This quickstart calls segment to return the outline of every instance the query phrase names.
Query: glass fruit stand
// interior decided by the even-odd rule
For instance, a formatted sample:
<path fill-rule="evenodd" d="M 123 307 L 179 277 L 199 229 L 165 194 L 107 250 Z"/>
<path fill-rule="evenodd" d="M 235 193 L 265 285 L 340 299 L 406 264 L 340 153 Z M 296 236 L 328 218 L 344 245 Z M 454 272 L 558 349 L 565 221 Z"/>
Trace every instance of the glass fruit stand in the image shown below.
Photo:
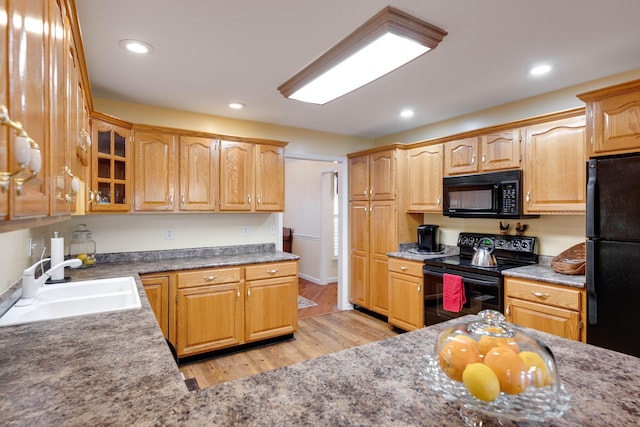
<path fill-rule="evenodd" d="M 439 334 L 433 354 L 426 356 L 421 374 L 431 389 L 442 395 L 445 399 L 459 404 L 461 417 L 466 424 L 475 426 L 498 425 L 509 425 L 511 421 L 527 421 L 540 422 L 559 417 L 568 409 L 570 398 L 559 378 L 554 357 L 551 351 L 546 345 L 516 326 L 507 322 L 502 314 L 493 310 L 486 310 L 479 313 L 480 320 L 455 324 Z"/>

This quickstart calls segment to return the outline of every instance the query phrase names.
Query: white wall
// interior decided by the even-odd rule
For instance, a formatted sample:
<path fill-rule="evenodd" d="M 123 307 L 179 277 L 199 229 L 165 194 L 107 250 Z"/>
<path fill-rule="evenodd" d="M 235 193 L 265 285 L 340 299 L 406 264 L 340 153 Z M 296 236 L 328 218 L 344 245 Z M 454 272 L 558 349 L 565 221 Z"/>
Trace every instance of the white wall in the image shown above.
<path fill-rule="evenodd" d="M 327 240 L 331 240 L 331 231 L 326 224 L 326 212 L 330 198 L 330 190 L 327 186 L 328 175 L 322 176 L 324 172 L 336 170 L 333 162 L 286 158 L 285 167 L 285 210 L 283 216 L 283 226 L 292 228 L 293 232 L 292 241 L 292 252 L 301 257 L 299 264 L 299 272 L 300 276 L 315 283 L 323 285 L 337 280 L 338 270 L 337 260 L 332 260 L 325 252 L 327 248 Z"/>

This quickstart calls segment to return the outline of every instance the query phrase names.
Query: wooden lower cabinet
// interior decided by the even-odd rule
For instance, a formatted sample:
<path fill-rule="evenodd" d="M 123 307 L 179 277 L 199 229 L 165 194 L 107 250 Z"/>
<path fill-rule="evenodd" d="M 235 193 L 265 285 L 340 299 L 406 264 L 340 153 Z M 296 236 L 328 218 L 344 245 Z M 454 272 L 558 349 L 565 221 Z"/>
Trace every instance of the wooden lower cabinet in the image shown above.
<path fill-rule="evenodd" d="M 179 357 L 201 353 L 242 343 L 243 339 L 243 286 L 240 282 L 235 284 L 212 285 L 182 289 L 178 289 L 177 296 L 177 353 Z"/>
<path fill-rule="evenodd" d="M 175 309 L 176 325 L 175 348 L 179 358 L 293 333 L 297 330 L 297 261 L 257 264 L 244 267 L 229 267 L 193 270 L 176 273 L 176 304 Z"/>
<path fill-rule="evenodd" d="M 169 317 L 168 302 L 170 277 L 167 275 L 140 275 L 145 292 L 155 316 L 162 331 L 165 338 L 169 338 Z"/>
<path fill-rule="evenodd" d="M 389 304 L 388 323 L 401 329 L 408 331 L 415 330 L 424 327 L 424 317 L 423 262 L 411 261 L 395 258 L 389 258 Z"/>
<path fill-rule="evenodd" d="M 565 286 L 525 279 L 505 277 L 505 312 L 506 320 L 520 326 L 527 327 L 578 341 L 586 342 L 586 331 L 584 324 L 586 317 L 586 295 L 584 290 Z"/>

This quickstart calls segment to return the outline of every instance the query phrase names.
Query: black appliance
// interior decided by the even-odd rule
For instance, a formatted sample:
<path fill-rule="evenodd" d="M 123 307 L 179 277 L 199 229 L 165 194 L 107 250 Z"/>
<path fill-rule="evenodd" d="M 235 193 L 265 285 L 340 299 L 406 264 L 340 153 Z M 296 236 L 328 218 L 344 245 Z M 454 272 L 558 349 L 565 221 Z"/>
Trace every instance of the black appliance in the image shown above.
<path fill-rule="evenodd" d="M 438 237 L 439 227 L 438 225 L 423 224 L 418 226 L 417 229 L 418 248 L 417 251 L 420 252 L 431 253 L 439 251 Z"/>
<path fill-rule="evenodd" d="M 586 248 L 587 328 L 587 343 L 635 356 L 640 358 L 640 341 L 633 332 L 640 323 L 640 154 L 592 159 L 587 162 L 587 171 Z"/>
<path fill-rule="evenodd" d="M 499 218 L 512 219 L 537 217 L 539 216 L 523 215 L 522 190 L 522 170 L 506 171 L 443 178 L 443 215 L 452 217 L 471 218 Z"/>
<path fill-rule="evenodd" d="M 459 255 L 425 259 L 423 268 L 424 274 L 424 303 L 425 325 L 431 325 L 469 314 L 475 314 L 486 309 L 491 309 L 504 312 L 504 282 L 501 272 L 506 269 L 538 263 L 537 248 L 537 241 L 536 237 L 522 236 L 490 235 L 464 232 L 459 234 L 457 245 L 461 251 Z M 443 309 L 443 277 L 445 273 L 461 276 L 465 291 L 466 301 L 460 312 L 451 312 Z M 496 258 L 498 264 L 494 267 L 481 267 L 472 265 L 471 260 L 479 241 L 486 239 L 491 239 L 496 249 L 493 254 Z"/>

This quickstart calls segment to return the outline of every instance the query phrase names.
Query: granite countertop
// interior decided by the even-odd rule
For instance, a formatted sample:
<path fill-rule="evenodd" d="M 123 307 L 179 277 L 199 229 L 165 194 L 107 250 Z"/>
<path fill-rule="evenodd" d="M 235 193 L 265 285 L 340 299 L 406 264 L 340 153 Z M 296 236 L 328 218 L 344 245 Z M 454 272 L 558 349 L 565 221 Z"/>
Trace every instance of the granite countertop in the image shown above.
<path fill-rule="evenodd" d="M 463 425 L 456 406 L 429 389 L 420 375 L 423 355 L 431 353 L 438 332 L 449 325 L 444 323 L 251 377 L 224 383 L 198 392 L 188 392 L 153 315 L 135 269 L 146 266 L 144 272 L 167 271 L 177 260 L 105 264 L 76 273 L 98 277 L 135 275 L 142 301 L 142 310 L 103 314 L 0 328 L 0 409 L 3 425 L 282 425 Z M 640 359 L 570 340 L 532 331 L 550 347 L 555 355 L 560 376 L 571 398 L 571 407 L 562 418 L 552 421 L 554 426 L 594 425 L 628 426 L 637 423 L 640 412 Z M 285 260 L 289 255 L 277 253 L 256 255 L 254 259 Z M 226 255 L 233 263 L 236 255 Z M 147 262 L 158 262 L 154 268 Z"/>
<path fill-rule="evenodd" d="M 186 395 L 170 409 L 155 420 L 153 425 L 239 425 L 248 426 L 303 425 L 401 425 L 463 426 L 457 404 L 448 402 L 439 394 L 431 390 L 421 375 L 424 355 L 431 354 L 438 332 L 455 322 L 472 320 L 475 316 L 461 318 L 280 369 L 227 383 Z M 560 378 L 571 398 L 570 407 L 563 416 L 547 424 L 555 426 L 621 426 L 636 425 L 640 412 L 640 359 L 570 340 L 532 331 L 532 333 L 548 345 L 554 353 Z"/>
<path fill-rule="evenodd" d="M 154 316 L 139 278 L 138 274 L 175 270 L 296 260 L 298 255 L 275 251 L 275 245 L 250 245 L 244 246 L 171 251 L 99 255 L 97 266 L 86 269 L 66 269 L 65 274 L 76 280 L 129 276 L 135 277 L 142 305 L 141 309 L 32 323 L 0 328 L 0 411 L 3 425 L 146 425 L 159 414 L 167 410 L 188 391 Z M 1 295 L 0 307 L 6 310 L 20 295 L 20 286 L 16 285 Z"/>

